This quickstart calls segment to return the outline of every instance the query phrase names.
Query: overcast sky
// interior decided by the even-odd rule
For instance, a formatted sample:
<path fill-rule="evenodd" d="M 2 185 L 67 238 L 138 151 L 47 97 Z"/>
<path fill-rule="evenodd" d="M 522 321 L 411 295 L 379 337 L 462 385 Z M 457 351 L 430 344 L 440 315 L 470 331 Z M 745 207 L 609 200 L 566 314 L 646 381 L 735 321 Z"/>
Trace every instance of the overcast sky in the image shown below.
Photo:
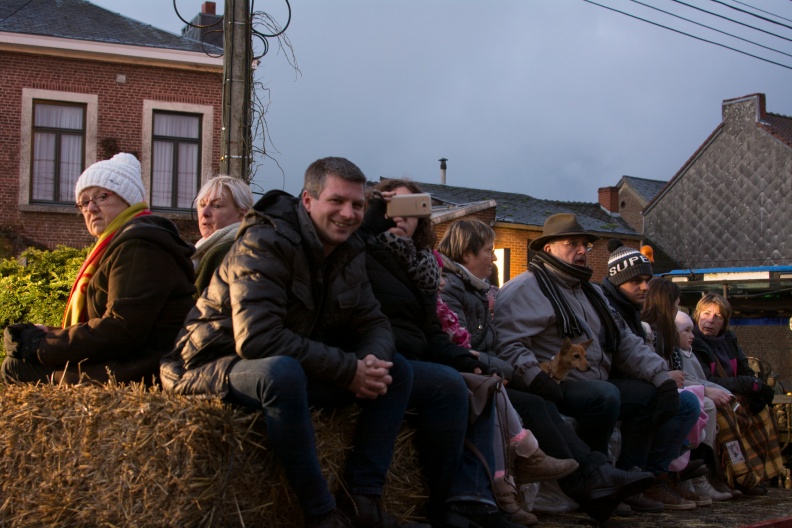
<path fill-rule="evenodd" d="M 349 157 L 372 181 L 382 176 L 439 182 L 439 157 L 448 158 L 447 184 L 522 193 L 540 198 L 596 202 L 598 187 L 615 185 L 623 175 L 668 181 L 721 122 L 721 101 L 755 93 L 766 93 L 768 112 L 792 116 L 792 3 L 788 0 L 722 0 L 728 4 L 777 21 L 783 25 L 766 23 L 710 0 L 689 0 L 685 2 L 780 35 L 767 35 L 686 7 L 676 0 L 642 0 L 649 4 L 745 38 L 790 55 L 779 54 L 672 18 L 628 0 L 596 0 L 601 4 L 790 66 L 781 67 L 669 31 L 581 0 L 293 0 L 291 23 L 287 30 L 300 72 L 295 72 L 273 42 L 256 75 L 270 90 L 271 102 L 267 119 L 273 145 L 266 145 L 284 171 L 269 160 L 259 168 L 255 181 L 260 191 L 280 187 L 294 194 L 300 191 L 304 169 L 315 159 L 329 155 Z M 95 4 L 179 35 L 182 27 L 170 0 L 92 0 Z M 273 0 L 254 4 L 285 24 L 285 3 Z M 176 0 L 183 17 L 190 20 L 200 9 L 202 0 Z"/>

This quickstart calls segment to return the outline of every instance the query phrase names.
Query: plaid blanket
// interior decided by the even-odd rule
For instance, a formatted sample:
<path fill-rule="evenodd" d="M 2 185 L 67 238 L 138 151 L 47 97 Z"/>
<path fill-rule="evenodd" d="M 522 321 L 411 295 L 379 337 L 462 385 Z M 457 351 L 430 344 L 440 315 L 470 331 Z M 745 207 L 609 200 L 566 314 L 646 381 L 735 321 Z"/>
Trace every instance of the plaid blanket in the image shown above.
<path fill-rule="evenodd" d="M 752 488 L 763 482 L 780 474 L 783 469 L 783 465 L 778 438 L 778 431 L 772 406 L 766 406 L 762 411 L 755 415 L 750 411 L 747 399 L 741 395 L 735 395 L 740 405 L 736 411 L 730 408 L 717 410 L 717 421 L 718 427 L 717 440 L 718 456 L 724 473 L 723 478 L 732 487 L 739 485 L 746 488 Z"/>

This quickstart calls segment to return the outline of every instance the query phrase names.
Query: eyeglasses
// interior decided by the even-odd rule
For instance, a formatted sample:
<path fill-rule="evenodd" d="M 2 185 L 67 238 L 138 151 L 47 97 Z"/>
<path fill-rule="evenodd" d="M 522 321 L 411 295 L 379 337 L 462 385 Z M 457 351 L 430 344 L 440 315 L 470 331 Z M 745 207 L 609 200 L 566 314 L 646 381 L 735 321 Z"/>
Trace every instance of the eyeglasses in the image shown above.
<path fill-rule="evenodd" d="M 94 197 L 87 200 L 80 201 L 75 204 L 75 207 L 82 212 L 86 210 L 92 201 L 97 207 L 100 207 L 106 203 L 110 195 L 115 194 L 109 191 L 107 192 L 101 193 Z"/>
<path fill-rule="evenodd" d="M 590 252 L 594 247 L 593 243 L 581 240 L 564 240 L 559 242 L 565 246 L 565 247 L 576 250 L 582 246 L 586 252 Z"/>

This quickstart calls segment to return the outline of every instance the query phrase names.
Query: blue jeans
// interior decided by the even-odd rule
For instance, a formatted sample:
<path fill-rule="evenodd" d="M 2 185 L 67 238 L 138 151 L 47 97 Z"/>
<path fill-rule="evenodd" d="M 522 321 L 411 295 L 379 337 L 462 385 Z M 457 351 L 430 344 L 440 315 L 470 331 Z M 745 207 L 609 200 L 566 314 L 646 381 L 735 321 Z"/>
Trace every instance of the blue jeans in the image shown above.
<path fill-rule="evenodd" d="M 577 422 L 577 435 L 593 450 L 608 455 L 608 442 L 619 416 L 620 408 L 620 395 L 618 390 L 608 382 L 596 380 L 576 380 L 560 384 L 564 398 L 558 405 L 558 409 L 562 414 L 575 418 Z"/>
<path fill-rule="evenodd" d="M 348 389 L 309 380 L 299 362 L 292 357 L 282 356 L 238 361 L 229 372 L 229 393 L 226 397 L 227 401 L 264 411 L 270 445 L 281 463 L 289 483 L 295 493 L 306 516 L 320 515 L 335 509 L 335 501 L 322 474 L 316 451 L 315 438 L 309 407 L 313 406 L 331 409 L 356 403 L 362 408 L 357 420 L 354 438 L 354 447 L 347 458 L 344 478 L 349 491 L 354 494 L 381 495 L 383 486 L 393 453 L 395 439 L 401 426 L 412 384 L 412 372 L 409 364 L 403 357 L 395 355 L 390 373 L 393 379 L 387 393 L 374 400 L 358 399 Z"/>
<path fill-rule="evenodd" d="M 679 407 L 677 413 L 670 419 L 658 425 L 652 421 L 656 398 L 656 388 L 648 382 L 631 379 L 614 379 L 610 381 L 620 390 L 622 398 L 621 416 L 622 422 L 621 428 L 622 444 L 621 455 L 617 464 L 620 468 L 627 469 L 638 467 L 656 474 L 667 473 L 670 462 L 680 454 L 681 447 L 689 432 L 698 419 L 700 411 L 700 406 L 696 395 L 686 391 L 679 394 Z"/>
<path fill-rule="evenodd" d="M 480 502 L 495 505 L 487 469 L 470 449 L 463 447 L 466 438 L 479 450 L 490 469 L 495 465 L 493 446 L 494 416 L 492 405 L 485 411 L 473 425 L 468 422 L 468 389 L 459 372 L 447 366 L 430 362 L 410 361 L 413 371 L 413 386 L 408 408 L 415 411 L 414 421 L 417 428 L 417 443 L 422 466 L 430 488 L 430 516 L 443 508 L 444 503 L 462 501 Z"/>

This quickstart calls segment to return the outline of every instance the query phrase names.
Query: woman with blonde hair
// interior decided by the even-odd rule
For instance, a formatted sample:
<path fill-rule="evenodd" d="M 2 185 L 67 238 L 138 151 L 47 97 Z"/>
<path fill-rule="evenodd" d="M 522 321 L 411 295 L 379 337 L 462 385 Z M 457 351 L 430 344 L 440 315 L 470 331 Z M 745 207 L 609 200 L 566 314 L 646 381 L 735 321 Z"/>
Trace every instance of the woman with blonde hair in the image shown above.
<path fill-rule="evenodd" d="M 196 273 L 196 298 L 200 295 L 209 283 L 215 270 L 220 264 L 233 243 L 242 219 L 247 211 L 253 206 L 253 196 L 248 184 L 240 179 L 225 175 L 218 175 L 205 183 L 200 190 L 194 202 L 198 212 L 198 225 L 202 238 L 196 242 L 196 250 L 192 257 Z"/>
<path fill-rule="evenodd" d="M 730 449 L 721 450 L 721 459 L 729 485 L 748 495 L 762 495 L 766 493 L 765 481 L 778 475 L 783 467 L 774 415 L 770 410 L 774 397 L 774 389 L 755 376 L 729 325 L 732 312 L 731 304 L 718 293 L 707 293 L 697 304 L 693 317 L 695 323 L 693 349 L 709 380 L 729 390 L 736 398 L 739 406 L 735 406 L 735 424 L 729 424 L 731 430 L 739 431 L 731 441 L 742 448 L 744 461 L 737 463 L 729 456 Z M 718 414 L 719 423 L 726 414 Z"/>

